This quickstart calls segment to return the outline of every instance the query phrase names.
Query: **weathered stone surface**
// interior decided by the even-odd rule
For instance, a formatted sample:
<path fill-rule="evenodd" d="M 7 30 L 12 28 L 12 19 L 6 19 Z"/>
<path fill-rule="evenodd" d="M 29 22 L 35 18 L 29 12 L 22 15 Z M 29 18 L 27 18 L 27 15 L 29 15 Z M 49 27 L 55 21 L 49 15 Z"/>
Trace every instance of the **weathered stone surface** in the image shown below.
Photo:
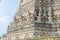
<path fill-rule="evenodd" d="M 33 38 L 38 37 L 38 38 L 42 36 L 54 36 L 60 34 L 59 27 L 60 29 L 60 14 L 59 16 L 60 12 L 59 8 L 60 10 L 60 4 L 59 6 L 60 1 L 58 0 L 59 1 L 55 0 L 19 0 L 18 3 L 18 7 L 16 11 L 16 14 L 15 14 L 13 22 L 12 21 L 8 27 L 7 34 L 5 35 L 3 35 L 3 40 L 17 40 L 27 38 Z M 57 6 L 57 4 L 58 4 L 58 5 Z"/>

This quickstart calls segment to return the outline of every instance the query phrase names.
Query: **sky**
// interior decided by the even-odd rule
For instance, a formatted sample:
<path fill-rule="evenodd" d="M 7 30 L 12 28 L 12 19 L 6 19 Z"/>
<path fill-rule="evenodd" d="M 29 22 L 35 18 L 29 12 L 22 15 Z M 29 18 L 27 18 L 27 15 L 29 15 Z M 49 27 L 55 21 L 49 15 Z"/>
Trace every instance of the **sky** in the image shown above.
<path fill-rule="evenodd" d="M 18 1 L 19 0 L 1 0 L 0 5 L 0 36 L 1 36 L 6 33 L 7 33 L 7 28 L 11 21 L 13 21 L 14 15 L 17 7 Z"/>

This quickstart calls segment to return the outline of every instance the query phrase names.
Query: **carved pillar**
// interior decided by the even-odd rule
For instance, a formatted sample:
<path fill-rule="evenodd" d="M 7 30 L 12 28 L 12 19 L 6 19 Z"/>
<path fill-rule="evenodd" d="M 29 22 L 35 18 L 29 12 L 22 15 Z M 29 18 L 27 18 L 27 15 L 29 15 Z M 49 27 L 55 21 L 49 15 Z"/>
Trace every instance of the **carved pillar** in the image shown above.
<path fill-rule="evenodd" d="M 49 13 L 48 11 L 49 15 L 49 19 L 48 17 L 50 24 L 52 22 L 51 11 L 51 7 L 49 7 Z"/>
<path fill-rule="evenodd" d="M 40 12 L 39 10 L 39 12 L 38 21 L 41 22 L 41 7 L 39 7 Z"/>

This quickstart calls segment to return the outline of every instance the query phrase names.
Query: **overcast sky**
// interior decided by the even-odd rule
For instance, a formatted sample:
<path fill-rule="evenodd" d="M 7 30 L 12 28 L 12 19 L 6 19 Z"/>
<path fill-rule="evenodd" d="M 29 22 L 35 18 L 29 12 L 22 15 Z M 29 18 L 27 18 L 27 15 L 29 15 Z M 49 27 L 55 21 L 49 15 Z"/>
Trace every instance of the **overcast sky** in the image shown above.
<path fill-rule="evenodd" d="M 7 28 L 9 24 L 13 19 L 13 17 L 15 13 L 16 8 L 17 6 L 18 0 L 1 0 L 0 5 L 0 36 L 1 36 L 7 32 Z"/>

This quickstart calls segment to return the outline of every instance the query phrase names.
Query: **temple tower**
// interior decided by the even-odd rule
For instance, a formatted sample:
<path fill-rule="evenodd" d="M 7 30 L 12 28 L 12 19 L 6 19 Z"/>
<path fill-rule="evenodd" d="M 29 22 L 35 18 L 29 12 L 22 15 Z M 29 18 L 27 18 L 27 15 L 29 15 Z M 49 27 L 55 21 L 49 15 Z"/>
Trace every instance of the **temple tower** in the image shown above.
<path fill-rule="evenodd" d="M 60 24 L 58 23 L 60 23 L 59 19 L 60 21 L 59 17 L 60 19 L 59 13 L 60 15 L 59 10 L 60 7 L 59 6 L 58 8 L 60 0 L 57 1 L 53 0 L 18 0 L 18 5 L 15 16 L 14 17 L 13 23 L 12 21 L 11 23 L 8 27 L 7 33 L 6 36 L 8 40 L 13 40 L 17 39 L 15 40 L 26 38 L 32 38 L 46 36 L 54 36 L 59 34 L 60 33 L 59 28 Z M 56 5 L 57 3 L 58 5 Z"/>

